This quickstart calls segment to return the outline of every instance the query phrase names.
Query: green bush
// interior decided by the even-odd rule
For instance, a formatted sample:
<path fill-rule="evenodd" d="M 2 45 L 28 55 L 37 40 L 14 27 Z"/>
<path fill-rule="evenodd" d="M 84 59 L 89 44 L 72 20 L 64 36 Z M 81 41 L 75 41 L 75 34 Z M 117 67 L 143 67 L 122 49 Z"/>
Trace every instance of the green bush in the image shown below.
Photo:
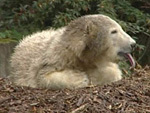
<path fill-rule="evenodd" d="M 138 37 L 135 35 L 139 33 L 143 33 L 146 35 L 150 34 L 150 15 L 145 13 L 142 11 L 132 6 L 132 3 L 140 0 L 100 0 L 102 1 L 96 0 L 25 0 L 27 1 L 21 0 L 1 0 L 3 1 L 1 5 L 0 6 L 0 11 L 2 12 L 0 15 L 0 26 L 5 27 L 3 28 L 11 29 L 14 27 L 21 27 L 21 28 L 25 26 L 32 27 L 36 27 L 40 29 L 44 29 L 48 27 L 52 27 L 57 28 L 65 25 L 72 20 L 80 16 L 88 14 L 92 14 L 99 13 L 107 15 L 111 17 L 117 21 L 122 25 L 125 30 L 135 37 Z"/>

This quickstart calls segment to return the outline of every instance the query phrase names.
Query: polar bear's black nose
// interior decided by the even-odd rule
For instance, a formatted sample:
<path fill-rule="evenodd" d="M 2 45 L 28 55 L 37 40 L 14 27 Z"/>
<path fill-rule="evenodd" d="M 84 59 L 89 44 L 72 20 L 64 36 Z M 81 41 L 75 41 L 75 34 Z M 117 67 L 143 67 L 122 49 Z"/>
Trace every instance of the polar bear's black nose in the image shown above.
<path fill-rule="evenodd" d="M 136 43 L 132 43 L 131 46 L 131 47 L 133 51 L 136 47 Z"/>

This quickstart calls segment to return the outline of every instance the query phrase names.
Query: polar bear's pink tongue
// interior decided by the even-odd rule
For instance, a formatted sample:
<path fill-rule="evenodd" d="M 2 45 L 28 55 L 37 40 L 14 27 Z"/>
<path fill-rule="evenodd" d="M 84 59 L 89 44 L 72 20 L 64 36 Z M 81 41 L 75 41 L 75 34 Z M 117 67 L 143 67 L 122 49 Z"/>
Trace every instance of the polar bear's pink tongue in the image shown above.
<path fill-rule="evenodd" d="M 128 60 L 129 58 L 130 64 L 131 62 L 131 67 L 134 68 L 135 66 L 135 62 L 131 54 L 130 53 L 126 53 L 125 56 Z"/>

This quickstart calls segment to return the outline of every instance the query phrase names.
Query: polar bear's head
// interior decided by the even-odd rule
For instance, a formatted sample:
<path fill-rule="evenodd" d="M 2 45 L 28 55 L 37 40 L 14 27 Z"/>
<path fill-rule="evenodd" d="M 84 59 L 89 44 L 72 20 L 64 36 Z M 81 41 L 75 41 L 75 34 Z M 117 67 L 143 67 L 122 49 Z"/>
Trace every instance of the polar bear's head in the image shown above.
<path fill-rule="evenodd" d="M 69 35 L 67 36 L 72 37 L 73 37 L 71 45 L 77 53 L 83 57 L 83 59 L 87 60 L 101 58 L 102 56 L 107 57 L 108 60 L 113 60 L 111 61 L 118 59 L 122 59 L 123 56 L 129 59 L 133 67 L 135 64 L 135 63 L 131 55 L 132 48 L 135 44 L 136 43 L 128 34 L 124 32 L 120 25 L 118 23 L 107 16 L 101 15 L 88 15 L 79 18 L 73 21 L 65 28 L 67 28 L 66 30 Z"/>

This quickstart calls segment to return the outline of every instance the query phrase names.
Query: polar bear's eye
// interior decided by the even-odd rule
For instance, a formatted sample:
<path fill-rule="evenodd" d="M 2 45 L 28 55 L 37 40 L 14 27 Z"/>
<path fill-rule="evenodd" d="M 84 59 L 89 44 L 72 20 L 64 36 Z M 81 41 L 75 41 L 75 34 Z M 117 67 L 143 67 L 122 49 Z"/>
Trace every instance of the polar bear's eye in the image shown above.
<path fill-rule="evenodd" d="M 113 34 L 117 33 L 117 30 L 113 30 L 112 32 L 111 30 L 111 34 Z"/>

